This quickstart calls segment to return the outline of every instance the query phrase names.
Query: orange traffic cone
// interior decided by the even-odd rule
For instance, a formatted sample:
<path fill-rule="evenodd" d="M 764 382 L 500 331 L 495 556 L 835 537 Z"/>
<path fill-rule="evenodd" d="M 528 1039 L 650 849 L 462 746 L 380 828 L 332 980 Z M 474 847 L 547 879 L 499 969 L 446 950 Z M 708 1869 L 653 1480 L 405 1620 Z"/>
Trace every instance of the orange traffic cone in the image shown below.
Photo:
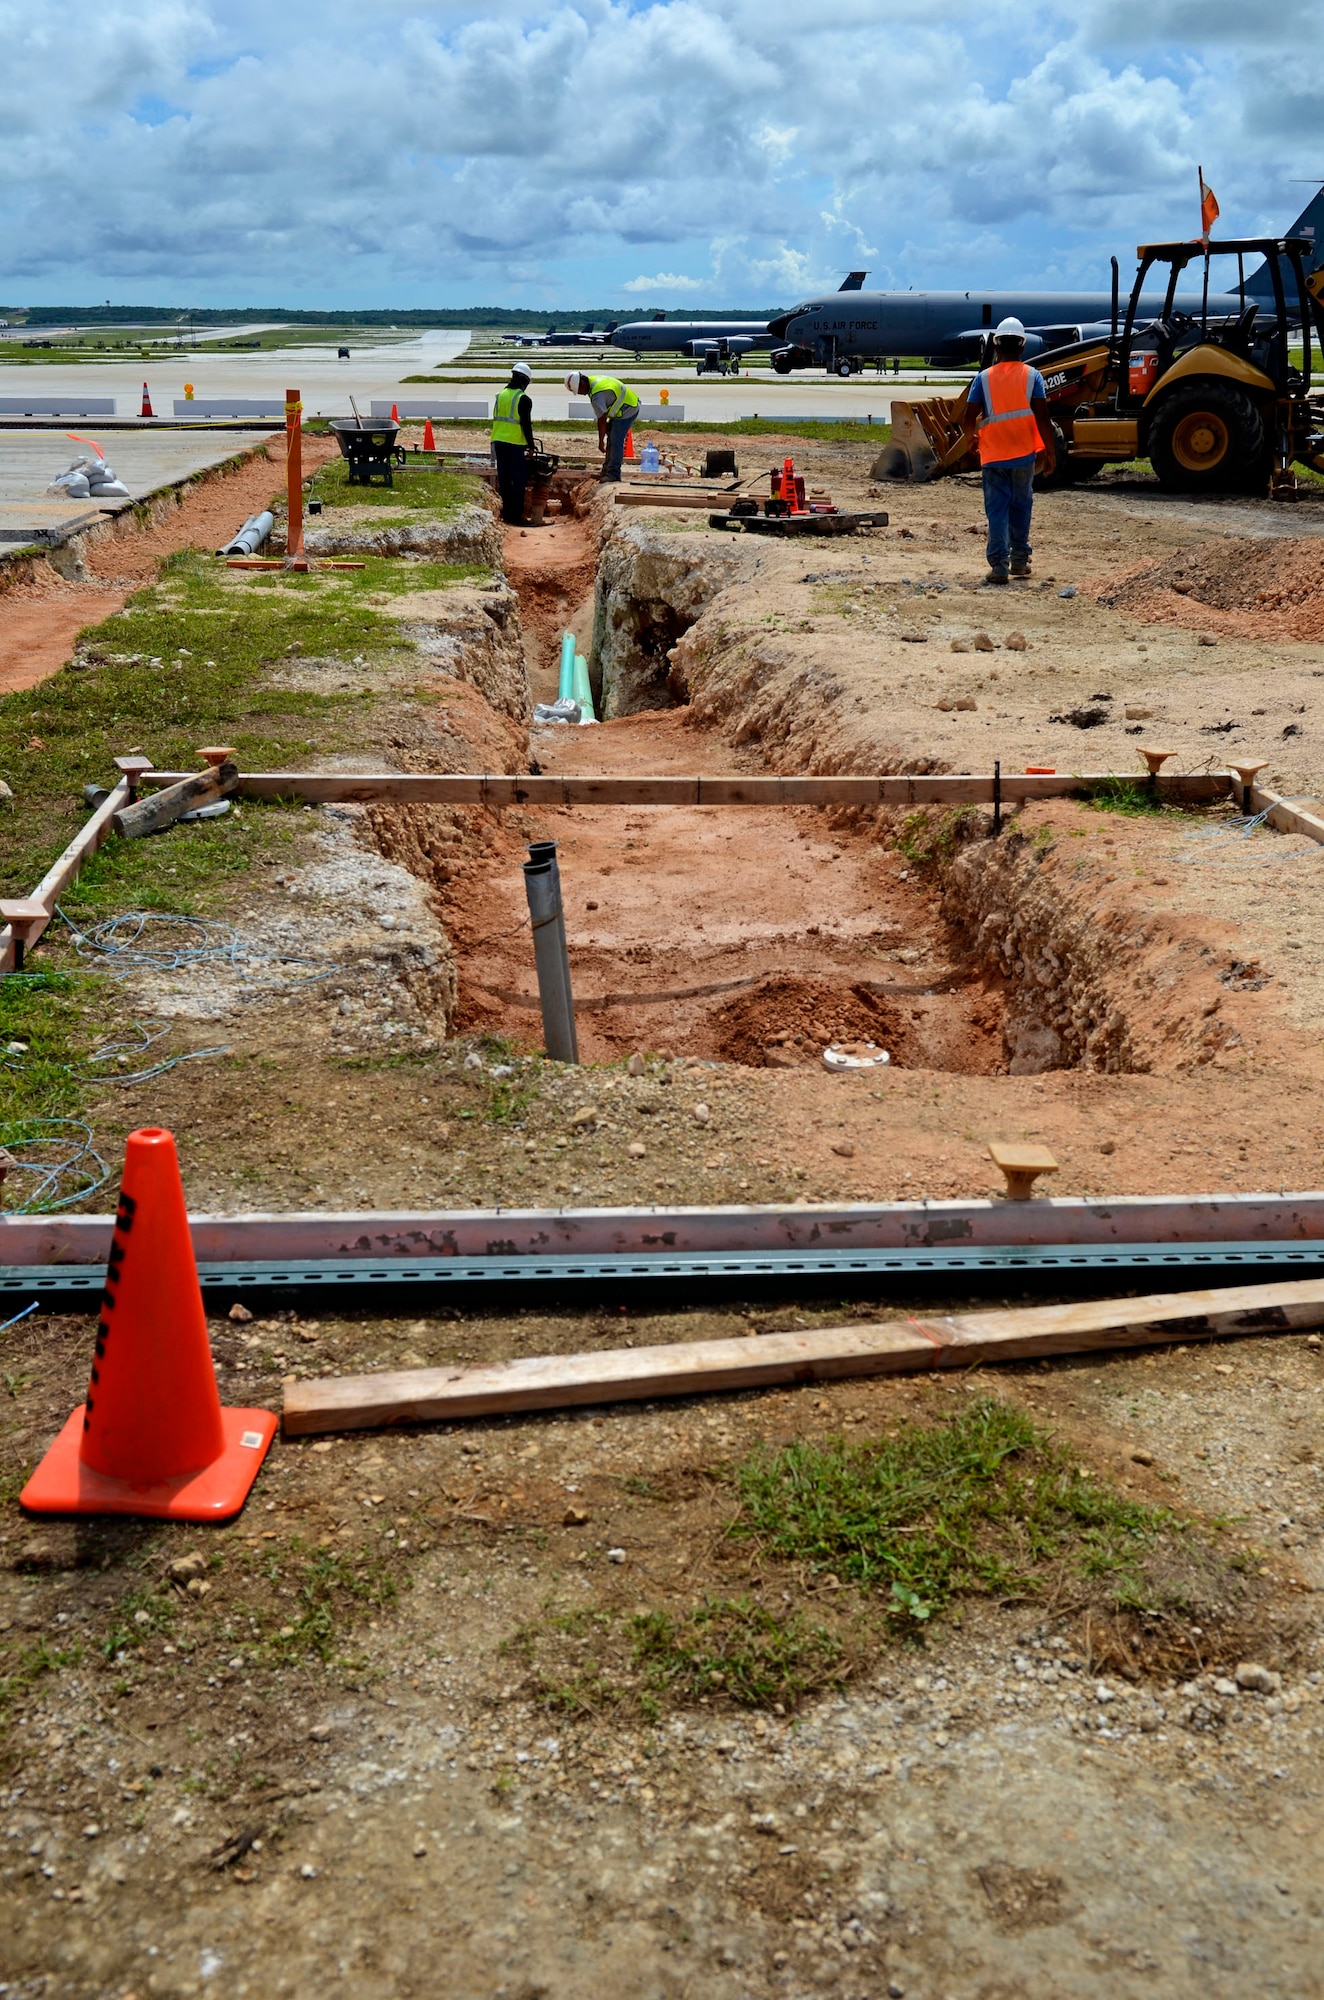
<path fill-rule="evenodd" d="M 391 409 L 391 423 L 398 425 L 400 421 L 397 404 L 393 402 Z"/>
<path fill-rule="evenodd" d="M 129 1135 L 86 1405 L 76 1408 L 19 1497 L 23 1507 L 42 1513 L 127 1514 L 198 1521 L 227 1519 L 242 1508 L 276 1429 L 277 1418 L 266 1410 L 221 1408 L 218 1395 L 173 1136 L 161 1128 L 144 1128 Z"/>
<path fill-rule="evenodd" d="M 627 433 L 626 442 L 624 452 L 624 459 L 632 461 L 636 459 L 636 455 L 634 447 L 633 432 L 632 427 Z"/>
<path fill-rule="evenodd" d="M 146 418 L 154 417 L 154 412 L 151 403 L 148 385 L 144 380 L 142 395 L 141 417 Z"/>
<path fill-rule="evenodd" d="M 429 453 L 435 453 L 436 448 L 432 420 L 427 417 L 425 424 L 423 442 L 423 450 Z"/>

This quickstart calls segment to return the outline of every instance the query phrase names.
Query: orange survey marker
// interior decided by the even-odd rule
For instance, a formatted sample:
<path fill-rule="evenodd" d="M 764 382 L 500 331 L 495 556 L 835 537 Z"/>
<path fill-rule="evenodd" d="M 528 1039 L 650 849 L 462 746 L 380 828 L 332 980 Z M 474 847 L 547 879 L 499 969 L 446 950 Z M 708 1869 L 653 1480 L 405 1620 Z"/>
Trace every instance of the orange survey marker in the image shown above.
<path fill-rule="evenodd" d="M 129 1135 L 87 1401 L 73 1412 L 19 1497 L 24 1508 L 41 1513 L 137 1515 L 195 1521 L 222 1520 L 238 1512 L 247 1498 L 276 1429 L 277 1417 L 266 1410 L 222 1408 L 219 1400 L 173 1135 L 162 1128 L 144 1128 Z"/>

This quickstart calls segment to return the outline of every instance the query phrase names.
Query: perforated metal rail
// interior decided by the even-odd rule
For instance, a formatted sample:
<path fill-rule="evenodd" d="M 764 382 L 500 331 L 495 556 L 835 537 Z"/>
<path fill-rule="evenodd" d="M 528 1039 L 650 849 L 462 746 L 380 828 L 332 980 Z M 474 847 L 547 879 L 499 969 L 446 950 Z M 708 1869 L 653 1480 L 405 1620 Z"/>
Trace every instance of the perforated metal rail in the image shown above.
<path fill-rule="evenodd" d="M 1315 1270 L 1324 1268 L 1324 1241 L 1297 1241 L 1051 1246 L 716 1254 L 696 1252 L 665 1255 L 522 1255 L 415 1260 L 407 1258 L 200 1262 L 198 1268 L 204 1295 L 254 1289 L 327 1290 L 339 1287 L 421 1286 L 454 1289 L 510 1284 L 659 1283 L 680 1286 L 702 1279 L 756 1279 L 768 1281 L 841 1280 L 875 1276 L 944 1277 L 963 1282 L 1019 1273 L 1205 1270 L 1239 1267 Z M 103 1265 L 44 1264 L 0 1267 L 0 1294 L 99 1294 L 105 1277 Z"/>

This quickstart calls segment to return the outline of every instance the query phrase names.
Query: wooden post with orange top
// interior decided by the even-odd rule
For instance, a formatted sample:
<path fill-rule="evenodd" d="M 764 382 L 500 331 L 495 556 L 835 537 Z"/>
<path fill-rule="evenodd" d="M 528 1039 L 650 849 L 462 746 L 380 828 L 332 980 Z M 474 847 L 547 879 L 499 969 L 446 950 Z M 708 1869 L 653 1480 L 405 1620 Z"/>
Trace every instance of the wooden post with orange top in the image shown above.
<path fill-rule="evenodd" d="M 285 400 L 287 444 L 287 498 L 288 506 L 286 568 L 298 571 L 307 571 L 308 563 L 303 544 L 303 518 L 301 440 L 302 404 L 299 389 L 287 389 Z"/>

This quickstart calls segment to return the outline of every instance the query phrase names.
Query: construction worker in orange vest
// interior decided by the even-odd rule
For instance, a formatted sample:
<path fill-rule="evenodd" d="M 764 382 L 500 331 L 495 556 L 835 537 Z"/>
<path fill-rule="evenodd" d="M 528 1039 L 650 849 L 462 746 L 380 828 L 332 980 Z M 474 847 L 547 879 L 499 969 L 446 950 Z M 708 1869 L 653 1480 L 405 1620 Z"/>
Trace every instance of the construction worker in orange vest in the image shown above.
<path fill-rule="evenodd" d="M 1008 317 L 999 324 L 994 333 L 995 362 L 976 376 L 968 395 L 965 430 L 977 435 L 988 529 L 987 552 L 990 585 L 1007 585 L 1009 577 L 1028 578 L 1031 573 L 1030 532 L 1036 459 L 1042 451 L 1047 473 L 1055 467 L 1056 451 L 1043 376 L 1024 362 L 1025 328 L 1019 319 Z"/>

